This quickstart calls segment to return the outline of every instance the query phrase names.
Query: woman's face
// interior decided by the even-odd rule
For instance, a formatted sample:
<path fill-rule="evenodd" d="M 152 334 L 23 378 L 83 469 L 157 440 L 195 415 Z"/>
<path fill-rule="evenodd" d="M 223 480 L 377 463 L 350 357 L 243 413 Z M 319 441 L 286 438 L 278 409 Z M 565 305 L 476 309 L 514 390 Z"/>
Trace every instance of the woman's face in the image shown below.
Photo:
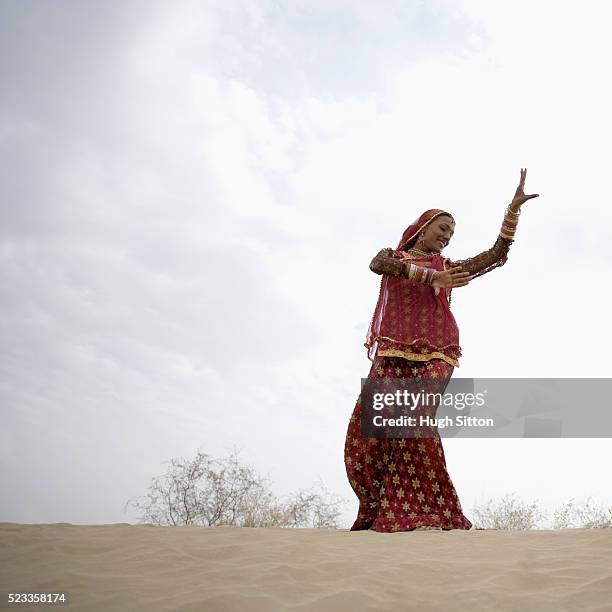
<path fill-rule="evenodd" d="M 433 220 L 425 229 L 423 239 L 419 248 L 428 252 L 441 252 L 448 244 L 454 232 L 455 223 L 452 218 L 446 215 L 443 215 Z"/>

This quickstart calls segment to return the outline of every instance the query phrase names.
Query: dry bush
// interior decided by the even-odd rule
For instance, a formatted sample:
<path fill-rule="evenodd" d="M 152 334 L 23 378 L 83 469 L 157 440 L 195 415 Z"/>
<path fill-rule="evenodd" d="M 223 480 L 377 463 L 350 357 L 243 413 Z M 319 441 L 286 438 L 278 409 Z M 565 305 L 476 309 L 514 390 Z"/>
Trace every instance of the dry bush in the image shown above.
<path fill-rule="evenodd" d="M 541 521 L 546 518 L 546 514 L 540 507 L 537 502 L 525 503 L 512 492 L 497 500 L 491 499 L 486 503 L 473 508 L 474 526 L 479 529 L 527 530 L 531 529 L 544 528 Z M 553 511 L 552 529 L 580 528 L 612 528 L 612 508 L 597 504 L 590 497 L 578 504 L 572 499 L 564 505 Z"/>
<path fill-rule="evenodd" d="M 517 498 L 515 494 L 511 493 L 498 500 L 491 499 L 484 504 L 475 506 L 473 510 L 473 521 L 475 528 L 480 529 L 521 530 L 536 529 L 539 521 L 545 517 L 537 502 L 526 503 Z"/>
<path fill-rule="evenodd" d="M 572 499 L 563 506 L 554 512 L 553 521 L 553 529 L 580 528 L 612 528 L 612 507 L 607 508 L 601 504 L 597 504 L 589 497 L 578 506 Z"/>
<path fill-rule="evenodd" d="M 212 526 L 225 524 L 249 527 L 297 527 L 338 528 L 341 509 L 345 502 L 342 498 L 329 492 L 320 481 L 308 489 L 300 490 L 284 499 L 277 497 L 272 491 L 270 481 L 256 473 L 254 469 L 241 463 L 236 450 L 224 458 L 217 459 L 199 451 L 193 459 L 172 459 L 166 474 L 153 478 L 145 496 L 129 500 L 126 505 L 133 505 L 141 514 L 139 522 L 160 525 L 193 525 Z"/>

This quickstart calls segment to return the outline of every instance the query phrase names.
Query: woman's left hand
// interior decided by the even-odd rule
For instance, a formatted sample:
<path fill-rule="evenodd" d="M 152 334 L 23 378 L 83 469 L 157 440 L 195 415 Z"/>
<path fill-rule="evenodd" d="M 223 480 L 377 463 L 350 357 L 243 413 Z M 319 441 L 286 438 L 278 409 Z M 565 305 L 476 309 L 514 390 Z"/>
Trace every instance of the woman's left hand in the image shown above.
<path fill-rule="evenodd" d="M 528 200 L 534 198 L 539 197 L 539 194 L 535 194 L 527 195 L 524 192 L 524 187 L 527 169 L 521 168 L 521 176 L 519 184 L 517 188 L 513 199 L 510 204 L 510 208 L 515 212 L 519 211 L 521 206 Z"/>
<path fill-rule="evenodd" d="M 473 279 L 468 272 L 462 272 L 460 266 L 456 266 L 456 267 L 441 271 L 435 271 L 433 279 L 432 286 L 436 295 L 438 295 L 441 288 L 451 288 L 465 286 Z"/>

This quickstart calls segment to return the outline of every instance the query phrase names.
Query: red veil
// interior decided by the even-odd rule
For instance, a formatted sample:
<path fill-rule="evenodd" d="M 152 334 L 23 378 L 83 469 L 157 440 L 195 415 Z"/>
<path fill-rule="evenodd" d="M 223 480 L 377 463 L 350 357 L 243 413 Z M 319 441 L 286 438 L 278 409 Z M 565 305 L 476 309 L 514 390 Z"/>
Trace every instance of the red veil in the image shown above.
<path fill-rule="evenodd" d="M 458 326 L 450 310 L 450 289 L 442 289 L 437 295 L 431 286 L 421 284 L 403 277 L 396 277 L 384 274 L 381 280 L 379 298 L 368 331 L 365 344 L 371 361 L 376 356 L 397 356 L 416 361 L 427 361 L 434 358 L 440 358 L 454 366 L 459 366 L 458 359 L 461 355 Z M 414 245 L 419 233 L 436 218 L 443 215 L 453 218 L 448 212 L 438 209 L 432 209 L 425 212 L 405 230 L 394 254 L 400 257 L 400 252 Z M 440 271 L 445 270 L 445 259 L 440 253 L 420 260 L 413 260 L 418 265 L 432 267 Z"/>

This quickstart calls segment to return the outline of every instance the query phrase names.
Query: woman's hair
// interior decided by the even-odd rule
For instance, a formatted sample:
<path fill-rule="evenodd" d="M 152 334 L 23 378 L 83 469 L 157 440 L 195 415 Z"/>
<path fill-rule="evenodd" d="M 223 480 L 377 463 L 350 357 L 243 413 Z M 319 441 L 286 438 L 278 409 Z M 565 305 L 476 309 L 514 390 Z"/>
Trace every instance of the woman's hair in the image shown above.
<path fill-rule="evenodd" d="M 417 234 L 403 246 L 402 250 L 404 251 L 408 251 L 412 248 L 414 247 L 418 238 L 418 234 Z"/>

